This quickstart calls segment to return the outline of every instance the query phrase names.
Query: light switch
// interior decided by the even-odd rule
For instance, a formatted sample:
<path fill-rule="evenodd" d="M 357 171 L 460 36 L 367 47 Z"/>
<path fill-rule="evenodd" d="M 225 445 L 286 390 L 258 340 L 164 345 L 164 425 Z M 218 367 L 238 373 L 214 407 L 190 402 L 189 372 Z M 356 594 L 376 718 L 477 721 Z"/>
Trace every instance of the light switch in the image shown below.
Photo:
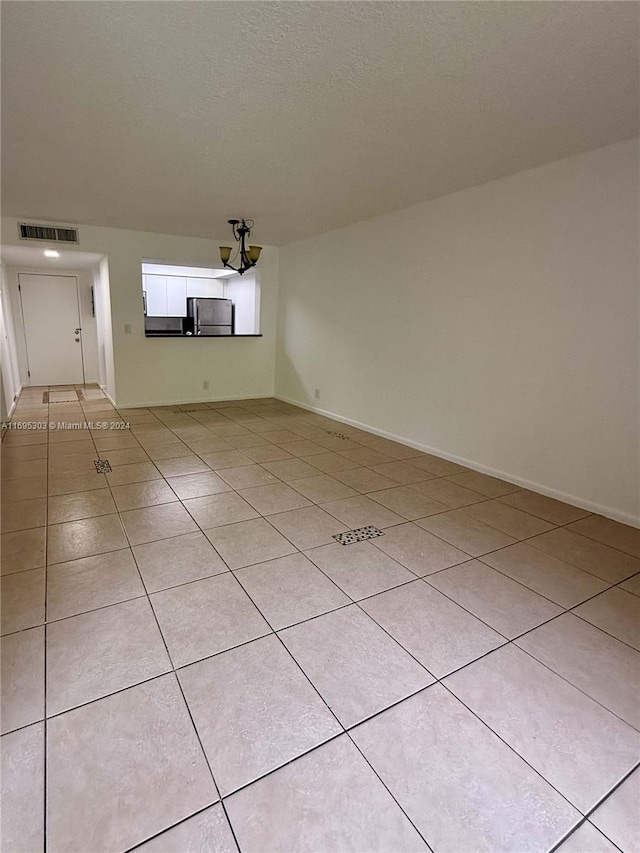
<path fill-rule="evenodd" d="M 125 324 L 124 326 L 124 330 L 125 334 L 131 334 L 132 330 L 132 328 L 131 324 Z"/>

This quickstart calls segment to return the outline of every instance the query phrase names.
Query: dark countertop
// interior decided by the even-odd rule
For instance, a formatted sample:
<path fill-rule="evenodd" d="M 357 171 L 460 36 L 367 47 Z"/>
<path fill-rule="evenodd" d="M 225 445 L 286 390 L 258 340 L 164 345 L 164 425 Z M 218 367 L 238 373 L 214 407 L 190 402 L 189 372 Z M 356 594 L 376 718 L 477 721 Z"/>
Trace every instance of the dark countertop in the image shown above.
<path fill-rule="evenodd" d="M 262 337 L 262 334 L 244 334 L 222 335 L 189 335 L 181 334 L 159 333 L 151 333 L 145 332 L 145 338 L 167 338 L 208 339 L 227 339 L 241 337 Z"/>

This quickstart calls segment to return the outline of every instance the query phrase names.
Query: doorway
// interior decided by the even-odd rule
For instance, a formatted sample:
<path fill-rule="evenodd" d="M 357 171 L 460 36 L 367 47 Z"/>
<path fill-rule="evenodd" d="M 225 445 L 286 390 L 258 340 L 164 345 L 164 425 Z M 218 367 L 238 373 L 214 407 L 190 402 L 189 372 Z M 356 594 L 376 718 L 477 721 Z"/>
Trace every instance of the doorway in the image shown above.
<path fill-rule="evenodd" d="M 85 384 L 85 377 L 79 303 L 78 280 L 76 276 L 20 273 L 18 277 L 20 300 L 24 326 L 29 384 L 39 386 L 54 385 Z"/>

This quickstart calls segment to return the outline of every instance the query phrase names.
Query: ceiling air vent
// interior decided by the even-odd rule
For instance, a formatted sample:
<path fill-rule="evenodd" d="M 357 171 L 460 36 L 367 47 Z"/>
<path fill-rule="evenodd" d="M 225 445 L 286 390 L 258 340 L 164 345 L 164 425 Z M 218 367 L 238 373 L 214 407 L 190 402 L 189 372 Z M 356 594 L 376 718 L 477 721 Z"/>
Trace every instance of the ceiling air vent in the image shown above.
<path fill-rule="evenodd" d="M 28 223 L 19 223 L 19 228 L 20 238 L 24 240 L 32 240 L 52 242 L 71 243 L 79 243 L 78 233 L 78 229 L 74 228 L 34 224 Z"/>

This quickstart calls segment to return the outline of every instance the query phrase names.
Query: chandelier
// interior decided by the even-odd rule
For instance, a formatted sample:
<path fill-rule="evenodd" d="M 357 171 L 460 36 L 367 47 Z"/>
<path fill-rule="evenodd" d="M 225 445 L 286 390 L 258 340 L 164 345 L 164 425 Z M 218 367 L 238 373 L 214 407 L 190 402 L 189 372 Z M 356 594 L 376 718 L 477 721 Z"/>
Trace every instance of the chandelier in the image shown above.
<path fill-rule="evenodd" d="M 229 261 L 232 250 L 232 246 L 220 246 L 220 255 L 224 267 L 232 269 L 242 276 L 249 269 L 255 266 L 260 256 L 263 247 L 251 245 L 247 247 L 245 244 L 246 239 L 250 236 L 251 230 L 254 224 L 254 220 L 240 220 L 232 219 L 227 222 L 232 225 L 233 234 L 235 239 L 239 244 L 238 249 L 233 259 L 235 262 L 239 257 L 239 266 L 233 266 Z"/>

